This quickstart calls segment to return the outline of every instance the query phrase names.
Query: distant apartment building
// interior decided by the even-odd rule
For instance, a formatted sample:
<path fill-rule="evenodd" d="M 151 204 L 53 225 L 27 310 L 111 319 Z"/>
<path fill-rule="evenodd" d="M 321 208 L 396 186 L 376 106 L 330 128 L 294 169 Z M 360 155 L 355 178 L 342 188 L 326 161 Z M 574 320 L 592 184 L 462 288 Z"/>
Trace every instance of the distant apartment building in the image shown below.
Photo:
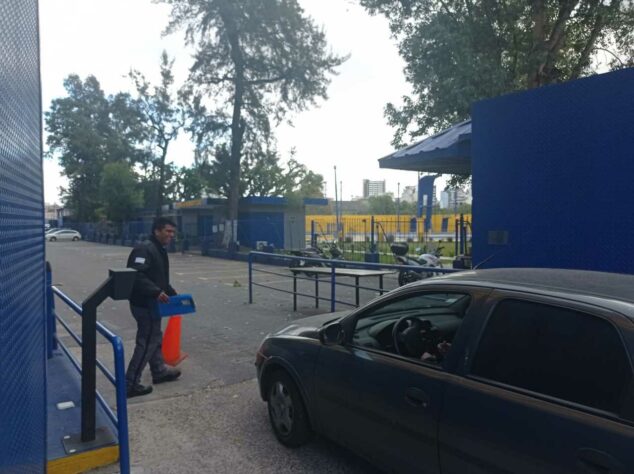
<path fill-rule="evenodd" d="M 363 183 L 363 197 L 368 198 L 374 196 L 378 196 L 382 195 L 386 193 L 385 188 L 385 180 L 379 181 L 372 181 L 364 178 Z"/>
<path fill-rule="evenodd" d="M 471 189 L 463 190 L 459 188 L 448 188 L 441 192 L 440 203 L 440 208 L 445 209 L 451 210 L 456 208 L 462 204 L 471 204 L 472 200 Z"/>

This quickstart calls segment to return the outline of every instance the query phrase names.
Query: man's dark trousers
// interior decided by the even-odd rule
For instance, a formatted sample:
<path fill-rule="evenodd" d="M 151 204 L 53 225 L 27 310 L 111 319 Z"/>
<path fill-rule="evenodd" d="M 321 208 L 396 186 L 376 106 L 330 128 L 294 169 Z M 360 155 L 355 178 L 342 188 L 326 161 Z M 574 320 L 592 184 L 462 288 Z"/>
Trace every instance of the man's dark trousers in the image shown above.
<path fill-rule="evenodd" d="M 145 308 L 131 305 L 130 308 L 137 325 L 136 345 L 126 373 L 126 381 L 128 386 L 132 386 L 140 383 L 141 374 L 148 362 L 154 379 L 166 370 L 166 368 L 162 354 L 162 341 L 161 318 L 157 315 L 155 311 Z"/>

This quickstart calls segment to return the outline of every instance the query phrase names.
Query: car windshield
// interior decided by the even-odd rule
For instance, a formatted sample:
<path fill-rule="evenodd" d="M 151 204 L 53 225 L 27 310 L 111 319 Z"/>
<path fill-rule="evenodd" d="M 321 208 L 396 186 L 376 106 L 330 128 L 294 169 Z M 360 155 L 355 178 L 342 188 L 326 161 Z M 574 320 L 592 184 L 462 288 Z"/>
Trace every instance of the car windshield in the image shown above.
<path fill-rule="evenodd" d="M 391 314 L 411 311 L 414 310 L 442 308 L 448 308 L 467 297 L 468 299 L 468 295 L 452 293 L 434 293 L 432 294 L 424 295 L 414 298 L 405 298 L 400 301 L 393 302 L 385 307 L 378 309 L 372 313 L 373 318 L 384 314 Z"/>

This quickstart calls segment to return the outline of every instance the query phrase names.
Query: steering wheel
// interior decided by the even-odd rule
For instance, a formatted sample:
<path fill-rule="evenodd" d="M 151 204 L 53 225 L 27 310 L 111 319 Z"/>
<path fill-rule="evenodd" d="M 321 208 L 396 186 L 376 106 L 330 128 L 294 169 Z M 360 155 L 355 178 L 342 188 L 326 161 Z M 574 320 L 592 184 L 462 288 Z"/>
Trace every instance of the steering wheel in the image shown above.
<path fill-rule="evenodd" d="M 415 357 L 421 357 L 425 348 L 425 345 L 420 333 L 424 330 L 423 323 L 417 317 L 411 316 L 402 316 L 394 325 L 392 331 L 392 335 L 396 352 L 400 355 Z"/>

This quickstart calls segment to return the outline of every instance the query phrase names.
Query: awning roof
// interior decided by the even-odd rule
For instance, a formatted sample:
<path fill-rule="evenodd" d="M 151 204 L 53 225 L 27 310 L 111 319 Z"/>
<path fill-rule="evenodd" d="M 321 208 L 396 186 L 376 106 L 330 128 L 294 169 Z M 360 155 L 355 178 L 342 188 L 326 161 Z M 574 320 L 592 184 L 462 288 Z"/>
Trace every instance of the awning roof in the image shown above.
<path fill-rule="evenodd" d="M 406 147 L 378 160 L 380 168 L 451 174 L 471 174 L 471 119 L 457 124 L 437 134 Z"/>

